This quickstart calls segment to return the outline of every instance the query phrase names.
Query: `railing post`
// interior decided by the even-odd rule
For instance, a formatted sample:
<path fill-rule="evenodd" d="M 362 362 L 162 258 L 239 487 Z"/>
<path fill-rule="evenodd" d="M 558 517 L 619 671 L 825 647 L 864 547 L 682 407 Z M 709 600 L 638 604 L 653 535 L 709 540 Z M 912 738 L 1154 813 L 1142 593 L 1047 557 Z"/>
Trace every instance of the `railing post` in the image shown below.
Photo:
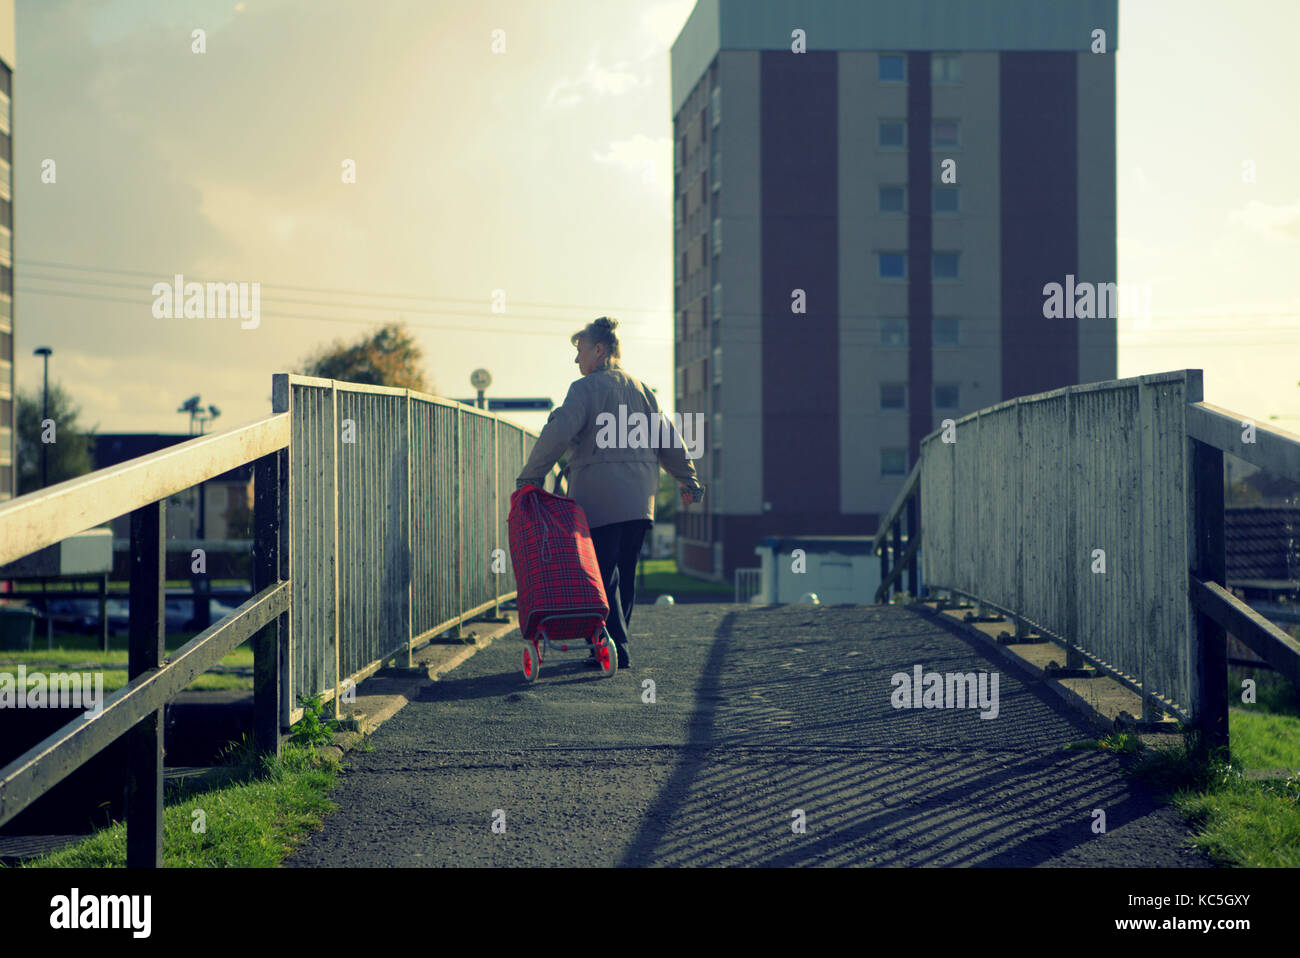
<path fill-rule="evenodd" d="M 133 679 L 160 666 L 165 657 L 165 499 L 134 510 L 131 515 L 131 568 L 129 627 L 129 678 Z M 162 866 L 164 709 L 160 708 L 142 719 L 128 733 L 128 779 L 126 800 L 128 868 L 156 868 Z"/>
<path fill-rule="evenodd" d="M 907 529 L 909 548 L 911 548 L 919 529 L 920 483 L 918 479 L 916 488 L 907 505 Z M 914 600 L 919 599 L 919 587 L 918 568 L 919 552 L 910 560 L 907 570 L 907 590 Z"/>
<path fill-rule="evenodd" d="M 1226 586 L 1226 570 L 1224 522 L 1223 454 L 1221 450 L 1190 438 L 1194 527 L 1192 574 L 1203 581 Z M 1225 629 L 1196 609 L 1195 614 L 1197 707 L 1194 721 L 1201 734 L 1200 746 L 1203 757 L 1228 746 L 1227 652 Z"/>
<path fill-rule="evenodd" d="M 402 604 L 400 617 L 404 638 L 403 649 L 395 659 L 395 667 L 410 669 L 413 665 L 411 650 L 412 628 L 412 580 L 413 566 L 411 504 L 412 495 L 411 414 L 411 403 L 410 390 L 406 389 L 401 401 L 399 431 L 403 451 L 404 501 L 404 512 L 401 523 L 402 552 L 403 556 L 402 569 L 404 582 L 400 596 Z"/>
<path fill-rule="evenodd" d="M 1075 495 L 1077 446 L 1074 387 L 1067 387 L 1065 398 L 1067 414 L 1067 427 L 1063 444 L 1066 473 L 1065 520 L 1066 550 L 1067 560 L 1065 565 L 1066 613 L 1066 625 L 1064 639 L 1066 647 L 1066 669 L 1079 669 L 1083 667 L 1083 660 L 1077 646 L 1078 638 L 1078 598 L 1080 587 L 1081 562 L 1078 552 L 1078 509 Z"/>
<path fill-rule="evenodd" d="M 1025 522 L 1025 487 L 1027 480 L 1027 471 L 1025 463 L 1025 456 L 1023 452 L 1016 457 L 1015 513 L 1017 526 L 1015 572 L 1015 610 L 1013 639 L 1020 640 L 1027 638 L 1028 632 L 1024 618 L 1026 567 L 1025 569 L 1024 543 L 1026 535 Z M 1026 450 L 1023 421 L 1023 397 L 1017 397 L 1016 402 L 1016 432 L 1017 450 Z"/>
<path fill-rule="evenodd" d="M 494 500 L 493 533 L 494 538 L 493 563 L 495 564 L 495 558 L 496 550 L 501 548 L 500 536 L 501 502 L 501 472 L 499 434 L 500 423 L 499 418 L 493 417 L 493 484 Z M 500 606 L 501 590 L 499 586 L 501 580 L 494 572 L 493 577 L 494 588 L 493 593 L 496 600 L 493 612 L 493 619 L 501 620 L 501 610 Z"/>
<path fill-rule="evenodd" d="M 901 561 L 903 555 L 902 540 L 902 516 L 897 516 L 894 521 L 891 534 L 893 555 L 892 560 L 896 568 Z M 902 591 L 897 579 L 893 590 L 895 594 Z"/>
<path fill-rule="evenodd" d="M 278 452 L 263 457 L 254 463 L 254 510 L 253 581 L 254 594 L 280 581 L 281 553 L 280 530 L 285 509 L 280 496 L 280 456 Z M 288 616 L 278 616 L 253 636 L 254 670 L 254 740 L 257 753 L 263 756 L 279 756 L 281 744 L 280 661 L 282 620 Z"/>
<path fill-rule="evenodd" d="M 889 575 L 889 565 L 888 554 L 889 550 L 888 537 L 882 539 L 879 552 L 880 558 L 880 578 L 881 586 L 884 587 Z M 883 587 L 880 602 L 887 602 L 888 598 L 888 589 Z"/>
<path fill-rule="evenodd" d="M 272 412 L 290 414 L 290 440 L 287 446 L 277 452 L 278 496 L 280 507 L 280 522 L 278 530 L 278 573 L 281 581 L 291 581 L 294 543 L 293 519 L 295 506 L 295 485 L 292 481 L 295 437 L 293 393 L 288 374 L 272 375 Z M 291 593 L 290 608 L 280 618 L 280 668 L 278 697 L 280 705 L 279 726 L 281 730 L 290 728 L 293 707 L 296 703 L 295 684 L 298 680 L 295 674 L 294 658 L 295 628 L 293 611 L 295 600 Z"/>
<path fill-rule="evenodd" d="M 1156 474 L 1155 449 L 1155 386 L 1140 382 L 1137 387 L 1138 398 L 1139 450 L 1139 537 L 1140 557 L 1138 603 L 1139 672 L 1137 677 L 1142 689 L 1142 722 L 1159 722 L 1162 713 L 1155 704 L 1147 671 L 1153 635 L 1164 625 L 1160 620 L 1162 608 L 1155 591 L 1156 539 L 1163 530 L 1156 529 L 1155 506 L 1157 495 L 1153 478 Z"/>
<path fill-rule="evenodd" d="M 456 608 L 457 621 L 454 630 L 454 638 L 462 639 L 464 634 L 460 617 L 465 607 L 464 598 L 463 551 L 464 535 L 463 483 L 464 474 L 463 463 L 463 429 L 464 413 L 457 403 L 455 426 L 455 444 L 456 475 L 455 498 L 456 545 L 454 566 L 455 570 L 457 603 Z"/>

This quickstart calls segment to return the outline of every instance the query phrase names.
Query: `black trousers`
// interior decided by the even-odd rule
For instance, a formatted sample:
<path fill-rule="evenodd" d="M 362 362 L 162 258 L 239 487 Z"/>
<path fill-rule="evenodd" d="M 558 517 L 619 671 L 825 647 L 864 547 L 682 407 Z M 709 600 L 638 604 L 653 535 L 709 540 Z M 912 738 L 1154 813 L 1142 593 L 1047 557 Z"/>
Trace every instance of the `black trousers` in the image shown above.
<path fill-rule="evenodd" d="M 626 649 L 629 641 L 628 629 L 635 600 L 635 578 L 637 561 L 645 535 L 653 526 L 652 520 L 642 519 L 603 525 L 590 530 L 610 608 L 606 620 L 606 627 L 618 646 Z"/>

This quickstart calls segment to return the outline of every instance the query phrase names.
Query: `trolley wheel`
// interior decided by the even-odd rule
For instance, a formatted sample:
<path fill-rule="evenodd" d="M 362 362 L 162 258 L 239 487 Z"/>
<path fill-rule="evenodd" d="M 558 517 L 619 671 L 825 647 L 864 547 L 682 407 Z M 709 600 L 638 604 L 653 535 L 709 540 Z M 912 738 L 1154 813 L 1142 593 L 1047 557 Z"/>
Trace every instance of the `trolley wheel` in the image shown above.
<path fill-rule="evenodd" d="M 612 676 L 616 673 L 618 666 L 617 655 L 613 641 L 606 630 L 602 628 L 602 636 L 598 641 L 597 654 L 603 676 L 608 677 Z"/>
<path fill-rule="evenodd" d="M 540 656 L 536 646 L 531 641 L 525 643 L 522 659 L 522 669 L 525 679 L 529 682 L 534 682 L 537 678 L 541 665 Z"/>

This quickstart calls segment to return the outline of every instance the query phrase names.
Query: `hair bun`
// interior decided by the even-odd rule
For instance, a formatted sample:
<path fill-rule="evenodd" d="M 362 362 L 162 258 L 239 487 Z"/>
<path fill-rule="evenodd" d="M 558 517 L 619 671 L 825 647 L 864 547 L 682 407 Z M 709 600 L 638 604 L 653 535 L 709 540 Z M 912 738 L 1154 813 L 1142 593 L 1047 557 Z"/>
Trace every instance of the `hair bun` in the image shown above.
<path fill-rule="evenodd" d="M 600 317 L 595 321 L 595 325 L 612 331 L 617 325 L 617 320 L 614 320 L 608 317 Z"/>

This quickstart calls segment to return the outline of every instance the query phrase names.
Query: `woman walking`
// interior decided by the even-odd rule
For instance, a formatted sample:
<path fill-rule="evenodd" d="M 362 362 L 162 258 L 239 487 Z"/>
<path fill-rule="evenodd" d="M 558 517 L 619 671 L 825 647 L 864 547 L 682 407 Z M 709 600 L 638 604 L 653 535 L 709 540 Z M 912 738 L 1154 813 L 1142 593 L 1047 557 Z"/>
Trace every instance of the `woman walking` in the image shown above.
<path fill-rule="evenodd" d="M 610 608 L 605 624 L 616 646 L 620 669 L 630 666 L 628 628 L 634 604 L 636 563 L 646 532 L 652 528 L 660 465 L 681 484 L 682 504 L 701 500 L 704 491 L 680 435 L 660 413 L 653 392 L 621 368 L 616 320 L 603 316 L 571 336 L 582 377 L 572 384 L 562 405 L 553 410 L 517 480 L 517 488 L 530 483 L 542 489 L 545 476 L 567 449 L 569 495 L 584 507 Z M 665 422 L 664 435 L 657 443 L 643 442 L 618 433 L 639 412 L 652 432 Z"/>

